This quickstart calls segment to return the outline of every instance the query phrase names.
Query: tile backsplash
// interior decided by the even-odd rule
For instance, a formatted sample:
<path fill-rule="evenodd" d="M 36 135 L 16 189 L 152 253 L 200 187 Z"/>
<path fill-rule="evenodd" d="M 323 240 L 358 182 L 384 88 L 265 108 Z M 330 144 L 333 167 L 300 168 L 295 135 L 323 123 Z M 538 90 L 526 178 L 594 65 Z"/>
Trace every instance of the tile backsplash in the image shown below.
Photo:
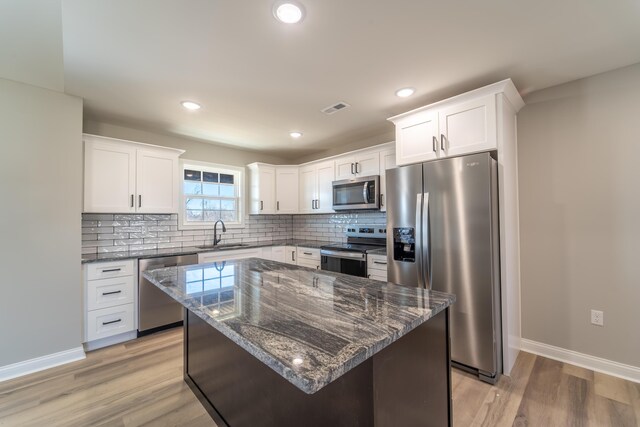
<path fill-rule="evenodd" d="M 213 239 L 213 229 L 197 230 L 180 230 L 178 224 L 178 216 L 174 214 L 145 215 L 139 214 L 82 214 L 82 253 L 87 254 L 185 247 L 211 244 Z M 252 243 L 291 239 L 314 240 L 336 242 L 346 241 L 345 230 L 351 224 L 386 224 L 386 214 L 382 212 L 364 212 L 355 211 L 342 213 L 310 215 L 250 215 L 245 218 L 244 228 L 228 228 L 226 233 L 222 233 L 222 243 Z"/>

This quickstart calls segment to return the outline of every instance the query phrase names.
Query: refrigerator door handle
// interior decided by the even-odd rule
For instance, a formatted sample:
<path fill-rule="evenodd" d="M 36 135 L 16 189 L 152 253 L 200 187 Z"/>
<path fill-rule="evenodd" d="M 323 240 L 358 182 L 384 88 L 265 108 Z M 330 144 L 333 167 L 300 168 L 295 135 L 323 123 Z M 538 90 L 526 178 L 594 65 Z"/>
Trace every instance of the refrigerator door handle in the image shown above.
<path fill-rule="evenodd" d="M 429 236 L 430 230 L 429 224 L 430 220 L 429 215 L 429 193 L 423 193 L 422 208 L 423 215 L 421 220 L 425 222 L 424 223 L 421 237 L 422 241 L 420 246 L 423 248 L 424 254 L 424 270 L 423 275 L 425 282 L 425 288 L 430 289 L 432 288 L 432 278 L 431 255 L 430 240 Z"/>
<path fill-rule="evenodd" d="M 423 200 L 424 194 L 419 192 L 416 197 L 416 215 L 415 222 L 416 226 L 415 235 L 415 257 L 417 265 L 417 276 L 418 286 L 425 289 L 424 274 L 423 269 L 422 238 L 423 219 L 422 214 Z"/>

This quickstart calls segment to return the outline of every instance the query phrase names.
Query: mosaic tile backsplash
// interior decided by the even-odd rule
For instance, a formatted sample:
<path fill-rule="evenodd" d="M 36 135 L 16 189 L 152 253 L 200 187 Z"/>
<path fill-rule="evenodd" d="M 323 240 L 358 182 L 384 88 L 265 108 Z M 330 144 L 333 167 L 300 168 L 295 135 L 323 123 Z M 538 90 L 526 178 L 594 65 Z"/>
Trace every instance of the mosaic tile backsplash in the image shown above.
<path fill-rule="evenodd" d="M 213 229 L 197 230 L 179 230 L 177 214 L 148 215 L 136 214 L 82 214 L 82 254 L 174 248 L 211 244 L 213 239 Z M 346 241 L 345 230 L 351 224 L 386 224 L 386 214 L 381 212 L 349 212 L 344 213 L 309 215 L 251 215 L 246 217 L 243 228 L 228 228 L 226 233 L 222 233 L 222 243 L 247 243 L 266 242 L 289 239 L 297 239 L 339 242 Z"/>

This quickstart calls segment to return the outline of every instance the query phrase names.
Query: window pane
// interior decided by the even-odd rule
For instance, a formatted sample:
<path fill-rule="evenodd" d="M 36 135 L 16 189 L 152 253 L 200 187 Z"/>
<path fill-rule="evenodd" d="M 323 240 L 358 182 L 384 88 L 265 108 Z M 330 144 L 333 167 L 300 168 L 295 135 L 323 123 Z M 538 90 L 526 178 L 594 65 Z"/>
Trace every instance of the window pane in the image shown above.
<path fill-rule="evenodd" d="M 236 196 L 235 191 L 235 186 L 229 185 L 220 185 L 220 196 L 223 197 L 234 197 Z"/>
<path fill-rule="evenodd" d="M 233 200 L 221 200 L 220 203 L 220 209 L 224 211 L 235 211 L 235 201 Z"/>
<path fill-rule="evenodd" d="M 222 277 L 221 281 L 220 282 L 221 286 L 224 287 L 234 286 L 235 278 L 234 276 L 228 276 L 226 277 Z"/>
<path fill-rule="evenodd" d="M 212 184 L 207 183 L 203 184 L 203 194 L 209 196 L 218 196 L 219 188 L 218 190 L 219 186 L 218 184 Z"/>
<path fill-rule="evenodd" d="M 203 199 L 197 198 L 188 198 L 186 204 L 186 208 L 192 210 L 199 210 L 203 209 Z"/>
<path fill-rule="evenodd" d="M 203 181 L 206 182 L 218 182 L 218 173 L 208 172 L 203 172 Z"/>
<path fill-rule="evenodd" d="M 186 220 L 189 221 L 202 221 L 203 217 L 203 212 L 200 210 L 187 210 L 186 213 Z"/>
<path fill-rule="evenodd" d="M 204 202 L 204 209 L 207 210 L 220 210 L 220 200 L 213 200 L 205 199 Z"/>
<path fill-rule="evenodd" d="M 232 175 L 224 174 L 220 174 L 220 182 L 223 183 L 230 184 L 234 184 L 234 176 Z"/>
<path fill-rule="evenodd" d="M 202 194 L 202 185 L 200 182 L 186 181 L 184 183 L 184 194 L 193 194 L 197 195 Z"/>
<path fill-rule="evenodd" d="M 186 275 L 185 278 L 186 282 L 188 282 L 201 281 L 203 278 L 203 274 L 201 269 L 196 269 L 194 270 L 190 270 L 186 271 Z"/>
<path fill-rule="evenodd" d="M 233 222 L 237 221 L 237 212 L 233 211 L 221 211 L 221 219 L 226 222 Z"/>
<path fill-rule="evenodd" d="M 204 211 L 204 221 L 213 222 L 218 221 L 216 220 L 221 219 L 221 216 L 219 211 Z"/>
<path fill-rule="evenodd" d="M 201 181 L 201 173 L 200 171 L 185 169 L 184 172 L 184 178 L 185 180 L 196 181 Z"/>

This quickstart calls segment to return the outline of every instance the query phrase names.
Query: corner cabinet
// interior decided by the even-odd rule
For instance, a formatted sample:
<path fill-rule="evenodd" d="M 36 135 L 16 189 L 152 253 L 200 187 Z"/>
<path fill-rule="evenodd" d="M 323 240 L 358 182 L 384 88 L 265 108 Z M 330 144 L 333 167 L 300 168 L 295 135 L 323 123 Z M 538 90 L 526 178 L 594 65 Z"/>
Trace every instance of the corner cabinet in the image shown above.
<path fill-rule="evenodd" d="M 179 156 L 185 151 L 91 135 L 84 135 L 84 213 L 177 213 L 179 205 Z"/>
<path fill-rule="evenodd" d="M 356 177 L 378 175 L 380 174 L 379 163 L 379 151 L 365 151 L 367 150 L 350 155 L 338 157 L 335 161 L 335 179 L 337 180 L 350 179 Z"/>
<path fill-rule="evenodd" d="M 298 175 L 298 166 L 275 166 L 259 163 L 252 163 L 247 166 L 250 172 L 250 214 L 293 214 L 298 213 L 298 194 L 299 190 Z"/>

